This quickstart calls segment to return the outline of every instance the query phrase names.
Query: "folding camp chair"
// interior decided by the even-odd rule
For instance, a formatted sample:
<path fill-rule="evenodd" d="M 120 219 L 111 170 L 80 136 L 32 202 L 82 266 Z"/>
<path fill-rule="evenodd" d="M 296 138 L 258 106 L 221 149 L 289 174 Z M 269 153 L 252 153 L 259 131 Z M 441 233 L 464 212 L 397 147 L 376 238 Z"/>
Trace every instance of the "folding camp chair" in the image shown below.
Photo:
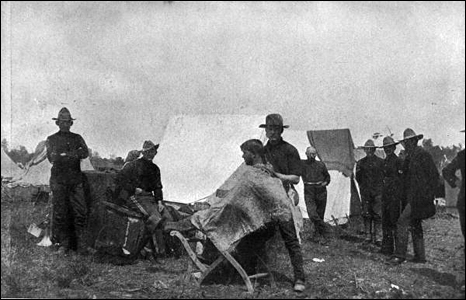
<path fill-rule="evenodd" d="M 233 252 L 240 241 L 235 242 L 228 250 L 224 251 L 217 249 L 221 255 L 213 262 L 209 265 L 202 263 L 192 249 L 189 242 L 197 242 L 201 240 L 194 238 L 186 238 L 183 234 L 175 230 L 170 231 L 171 236 L 176 236 L 180 240 L 188 254 L 192 262 L 188 266 L 187 274 L 194 277 L 199 287 L 210 273 L 216 269 L 220 264 L 226 260 L 233 266 L 240 275 L 246 286 L 249 294 L 254 292 L 254 288 L 251 282 L 251 279 L 257 279 L 263 277 L 269 276 L 272 287 L 275 287 L 275 282 L 271 273 L 260 273 L 252 275 L 248 275 L 244 269 L 232 255 Z M 200 276 L 194 276 L 194 272 L 200 272 Z M 199 270 L 200 271 L 193 270 L 193 265 Z"/>

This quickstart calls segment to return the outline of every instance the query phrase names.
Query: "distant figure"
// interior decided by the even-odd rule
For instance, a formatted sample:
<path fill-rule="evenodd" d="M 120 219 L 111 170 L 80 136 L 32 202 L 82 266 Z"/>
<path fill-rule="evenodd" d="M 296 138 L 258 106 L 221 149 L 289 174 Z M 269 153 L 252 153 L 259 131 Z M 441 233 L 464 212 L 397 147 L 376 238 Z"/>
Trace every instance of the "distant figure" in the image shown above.
<path fill-rule="evenodd" d="M 70 249 L 75 250 L 80 254 L 87 254 L 87 249 L 85 232 L 88 210 L 83 187 L 83 174 L 80 168 L 80 160 L 88 157 L 89 153 L 88 148 L 83 138 L 78 134 L 70 132 L 70 128 L 73 124 L 73 119 L 68 109 L 65 107 L 59 111 L 55 124 L 60 128 L 58 132 L 48 137 L 46 141 L 47 157 L 52 164 L 50 182 L 53 198 L 53 234 L 59 243 L 58 254 L 67 254 Z"/>
<path fill-rule="evenodd" d="M 141 151 L 139 150 L 132 150 L 130 151 L 129 151 L 126 158 L 125 158 L 123 167 L 127 164 L 139 158 Z"/>
<path fill-rule="evenodd" d="M 460 191 L 458 195 L 457 203 L 457 207 L 459 215 L 460 221 L 461 230 L 463 235 L 463 241 L 464 243 L 465 231 L 465 150 L 460 151 L 450 164 L 447 165 L 442 171 L 442 175 L 449 185 L 453 188 L 460 186 Z M 465 289 L 464 281 L 464 277 L 460 285 L 460 289 L 463 293 Z M 456 174 L 457 170 L 461 170 L 461 183 Z M 460 131 L 465 133 L 465 130 Z M 464 259 L 463 261 L 463 268 L 464 266 Z"/>
<path fill-rule="evenodd" d="M 414 257 L 410 262 L 417 263 L 425 263 L 426 259 L 423 233 L 422 220 L 432 217 L 435 213 L 435 206 L 434 201 L 435 189 L 439 180 L 439 174 L 435 164 L 431 155 L 421 147 L 417 145 L 419 140 L 424 136 L 421 134 L 417 135 L 412 129 L 408 128 L 403 133 L 404 138 L 401 142 L 406 151 L 406 158 L 404 162 L 404 178 L 406 198 L 406 203 L 397 222 L 395 253 L 388 263 L 392 265 L 398 265 L 404 262 L 406 259 L 408 243 L 408 233 L 410 228 L 413 242 Z"/>
<path fill-rule="evenodd" d="M 457 207 L 459 214 L 462 233 L 464 239 L 465 233 L 465 151 L 463 148 L 457 155 L 450 164 L 449 164 L 442 170 L 442 174 L 444 178 L 447 182 L 452 188 L 460 187 L 460 191 L 458 195 L 457 203 Z M 456 174 L 457 170 L 461 170 L 461 183 Z M 465 133 L 465 130 L 460 131 Z"/>
<path fill-rule="evenodd" d="M 310 145 L 306 150 L 306 154 L 308 158 L 303 164 L 302 176 L 304 187 L 305 202 L 308 214 L 315 227 L 314 240 L 317 240 L 317 235 L 324 239 L 327 237 L 327 225 L 324 221 L 324 218 L 327 200 L 327 190 L 326 186 L 330 183 L 330 176 L 324 162 L 318 161 L 316 160 L 317 152 L 315 148 Z"/>
<path fill-rule="evenodd" d="M 382 245 L 380 253 L 391 256 L 393 254 L 396 241 L 396 223 L 400 215 L 404 193 L 402 188 L 403 184 L 403 160 L 396 155 L 395 152 L 397 143 L 389 135 L 383 139 L 383 148 L 386 155 L 384 162 L 384 175 L 382 201 Z"/>
<path fill-rule="evenodd" d="M 267 114 L 265 124 L 261 124 L 259 128 L 265 128 L 266 134 L 268 141 L 264 148 L 267 161 L 272 165 L 276 176 L 282 181 L 284 187 L 287 192 L 291 189 L 293 184 L 297 184 L 301 175 L 301 162 L 299 153 L 295 147 L 283 140 L 282 135 L 284 128 L 288 128 L 288 125 L 283 125 L 283 117 L 279 114 Z M 305 287 L 305 276 L 303 264 L 303 257 L 300 243 L 299 242 L 293 220 L 285 222 L 278 222 L 278 227 L 287 248 L 294 271 L 294 290 L 298 292 L 304 291 Z"/>
<path fill-rule="evenodd" d="M 360 188 L 362 204 L 362 216 L 364 221 L 365 243 L 373 243 L 380 246 L 381 245 L 380 228 L 382 217 L 381 205 L 382 203 L 382 193 L 384 176 L 383 171 L 384 161 L 375 155 L 376 147 L 372 139 L 368 139 L 363 147 L 366 154 L 367 155 L 356 163 L 356 172 L 355 176 Z"/>

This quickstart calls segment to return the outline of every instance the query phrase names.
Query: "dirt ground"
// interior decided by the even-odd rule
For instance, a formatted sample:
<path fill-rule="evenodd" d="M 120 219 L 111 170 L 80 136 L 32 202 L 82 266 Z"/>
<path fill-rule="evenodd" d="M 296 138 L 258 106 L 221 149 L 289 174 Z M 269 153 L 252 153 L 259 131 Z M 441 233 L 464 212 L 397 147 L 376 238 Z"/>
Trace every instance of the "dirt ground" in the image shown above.
<path fill-rule="evenodd" d="M 386 257 L 377 253 L 378 247 L 362 244 L 362 236 L 358 235 L 360 223 L 357 217 L 344 226 L 334 227 L 332 236 L 327 243 L 318 243 L 307 240 L 307 232 L 302 245 L 306 273 L 307 287 L 303 293 L 295 293 L 292 289 L 292 271 L 286 250 L 279 237 L 273 240 L 269 248 L 270 262 L 269 266 L 277 286 L 272 287 L 269 280 L 254 281 L 255 289 L 254 294 L 248 294 L 244 284 L 206 284 L 199 287 L 187 272 L 189 258 L 185 255 L 178 259 L 169 258 L 153 263 L 148 260 L 138 260 L 135 264 L 120 266 L 107 263 L 97 263 L 94 256 L 71 255 L 66 257 L 59 256 L 49 247 L 40 247 L 36 245 L 40 240 L 27 232 L 27 227 L 34 222 L 40 222 L 45 215 L 45 205 L 22 202 L 10 203 L 2 201 L 2 252 L 1 297 L 42 298 L 252 298 L 320 298 L 329 299 L 340 298 L 367 299 L 371 298 L 384 299 L 399 298 L 464 299 L 464 292 L 460 292 L 459 285 L 464 283 L 465 270 L 464 263 L 464 243 L 456 211 L 440 209 L 435 217 L 423 222 L 428 263 L 416 264 L 407 262 L 395 267 L 384 264 Z M 411 244 L 408 250 L 412 255 Z"/>

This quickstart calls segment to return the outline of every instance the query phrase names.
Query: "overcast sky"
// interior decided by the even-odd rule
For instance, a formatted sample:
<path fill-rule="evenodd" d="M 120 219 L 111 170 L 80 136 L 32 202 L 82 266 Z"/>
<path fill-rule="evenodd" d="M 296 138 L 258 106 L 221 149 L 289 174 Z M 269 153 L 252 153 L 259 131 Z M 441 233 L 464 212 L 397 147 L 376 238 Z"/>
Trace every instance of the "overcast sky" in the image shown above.
<path fill-rule="evenodd" d="M 388 133 L 388 127 L 399 140 L 405 127 L 410 127 L 444 147 L 464 142 L 465 104 L 465 3 L 460 2 L 187 2 L 11 2 L 1 2 L 1 137 L 7 139 L 12 146 L 23 145 L 32 151 L 37 143 L 56 131 L 57 127 L 52 119 L 64 105 L 77 120 L 71 130 L 82 135 L 90 147 L 104 156 L 112 154 L 125 157 L 128 150 L 141 148 L 143 140 L 160 141 L 170 116 L 178 114 L 255 114 L 281 113 L 292 129 L 302 130 L 340 128 L 350 128 L 356 145 L 361 145 L 375 132 Z"/>

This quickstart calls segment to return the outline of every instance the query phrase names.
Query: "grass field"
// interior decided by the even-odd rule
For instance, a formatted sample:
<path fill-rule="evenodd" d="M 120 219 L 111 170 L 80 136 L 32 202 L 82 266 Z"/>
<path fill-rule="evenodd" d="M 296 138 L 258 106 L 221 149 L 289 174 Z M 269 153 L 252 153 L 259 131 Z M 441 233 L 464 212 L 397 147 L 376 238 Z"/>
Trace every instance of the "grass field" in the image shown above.
<path fill-rule="evenodd" d="M 59 258 L 51 249 L 37 246 L 39 239 L 26 232 L 29 224 L 42 220 L 45 215 L 45 205 L 22 202 L 18 203 L 2 202 L 2 250 L 1 297 L 42 298 L 312 298 L 334 299 L 339 298 L 368 299 L 413 298 L 464 299 L 464 293 L 459 290 L 458 283 L 464 284 L 464 244 L 455 210 L 438 212 L 434 218 L 423 221 L 428 262 L 424 264 L 407 263 L 394 267 L 384 264 L 385 256 L 376 253 L 377 248 L 363 244 L 357 233 L 360 226 L 357 219 L 353 220 L 344 228 L 334 228 L 334 234 L 327 246 L 305 240 L 303 244 L 307 288 L 304 293 L 298 294 L 292 291 L 292 271 L 286 250 L 280 239 L 276 239 L 271 252 L 270 266 L 276 281 L 276 287 L 272 288 L 267 280 L 257 284 L 254 294 L 247 294 L 244 284 L 214 284 L 197 287 L 193 280 L 185 280 L 188 261 L 186 254 L 179 259 L 169 258 L 154 264 L 147 260 L 141 260 L 132 265 L 120 266 L 95 262 L 94 257 L 73 255 Z M 315 263 L 314 258 L 324 259 Z M 411 244 L 408 252 L 412 254 Z"/>

